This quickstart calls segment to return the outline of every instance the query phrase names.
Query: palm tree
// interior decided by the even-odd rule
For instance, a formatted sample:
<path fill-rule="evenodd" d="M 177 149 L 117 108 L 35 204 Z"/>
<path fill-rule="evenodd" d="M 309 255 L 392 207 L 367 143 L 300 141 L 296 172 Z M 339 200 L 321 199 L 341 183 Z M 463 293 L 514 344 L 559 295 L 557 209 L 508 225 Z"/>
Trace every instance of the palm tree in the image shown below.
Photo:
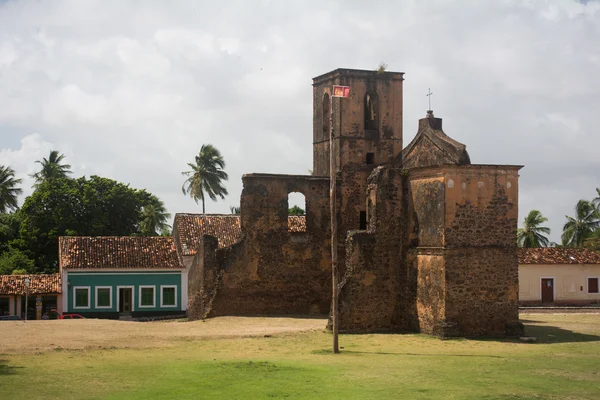
<path fill-rule="evenodd" d="M 140 224 L 140 233 L 145 236 L 155 236 L 162 235 L 163 232 L 168 232 L 171 226 L 167 224 L 167 220 L 170 218 L 171 214 L 167 212 L 163 202 L 153 195 L 150 200 L 142 209 L 142 220 Z"/>
<path fill-rule="evenodd" d="M 206 144 L 201 147 L 199 154 L 195 158 L 195 163 L 187 163 L 192 170 L 181 173 L 188 177 L 181 188 L 184 194 L 189 194 L 197 204 L 200 199 L 202 202 L 202 213 L 205 214 L 205 196 L 207 195 L 211 200 L 216 201 L 218 195 L 223 200 L 228 193 L 227 189 L 222 185 L 222 181 L 228 180 L 228 174 L 224 172 L 225 162 L 219 150 L 210 144 Z"/>
<path fill-rule="evenodd" d="M 517 243 L 519 247 L 531 248 L 546 247 L 549 245 L 549 239 L 543 234 L 550 235 L 550 228 L 541 226 L 541 224 L 548 221 L 548 219 L 544 217 L 539 210 L 531 210 L 525 218 L 523 222 L 523 228 L 518 228 L 517 239 Z"/>
<path fill-rule="evenodd" d="M 586 239 L 590 236 L 594 230 L 600 228 L 600 212 L 591 202 L 584 200 L 580 200 L 575 207 L 576 215 L 575 217 L 566 216 L 567 220 L 563 228 L 562 240 L 564 247 L 581 247 Z"/>
<path fill-rule="evenodd" d="M 65 177 L 73 172 L 70 169 L 72 165 L 66 164 L 61 164 L 65 157 L 64 154 L 59 154 L 58 150 L 52 150 L 50 153 L 48 159 L 44 158 L 40 161 L 35 161 L 42 166 L 41 171 L 31 175 L 35 180 L 34 187 L 38 186 L 42 183 L 49 180 Z"/>
<path fill-rule="evenodd" d="M 21 183 L 21 179 L 15 178 L 15 171 L 11 167 L 0 165 L 0 213 L 5 213 L 11 210 L 14 210 L 18 208 L 17 198 L 22 193 L 22 189 L 15 186 Z"/>
<path fill-rule="evenodd" d="M 596 188 L 596 190 L 598 197 L 594 198 L 592 201 L 592 205 L 596 207 L 596 208 L 600 210 L 600 188 Z"/>

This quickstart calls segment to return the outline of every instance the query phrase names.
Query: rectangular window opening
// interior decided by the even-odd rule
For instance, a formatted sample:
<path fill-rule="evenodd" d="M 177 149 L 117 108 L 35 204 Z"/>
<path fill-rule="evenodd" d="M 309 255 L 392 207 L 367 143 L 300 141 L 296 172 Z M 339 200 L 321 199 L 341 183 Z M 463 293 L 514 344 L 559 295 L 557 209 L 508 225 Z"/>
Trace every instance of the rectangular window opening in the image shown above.
<path fill-rule="evenodd" d="M 177 286 L 161 286 L 161 307 L 177 307 Z"/>
<path fill-rule="evenodd" d="M 96 308 L 112 308 L 112 287 L 96 287 Z"/>
<path fill-rule="evenodd" d="M 145 308 L 151 307 L 155 307 L 155 287 L 153 286 L 140 286 L 140 307 L 147 307 Z"/>
<path fill-rule="evenodd" d="M 375 157 L 374 153 L 367 153 L 366 156 L 366 163 L 367 165 L 371 165 L 375 164 Z"/>
<path fill-rule="evenodd" d="M 599 293 L 599 278 L 595 277 L 597 278 L 588 278 L 588 293 Z"/>
<path fill-rule="evenodd" d="M 74 301 L 75 299 L 74 307 L 75 309 L 80 308 L 86 309 L 90 308 L 89 300 L 90 300 L 90 287 L 74 287 Z"/>
<path fill-rule="evenodd" d="M 366 230 L 367 228 L 367 215 L 366 211 L 360 211 L 360 225 L 359 229 L 362 230 Z"/>

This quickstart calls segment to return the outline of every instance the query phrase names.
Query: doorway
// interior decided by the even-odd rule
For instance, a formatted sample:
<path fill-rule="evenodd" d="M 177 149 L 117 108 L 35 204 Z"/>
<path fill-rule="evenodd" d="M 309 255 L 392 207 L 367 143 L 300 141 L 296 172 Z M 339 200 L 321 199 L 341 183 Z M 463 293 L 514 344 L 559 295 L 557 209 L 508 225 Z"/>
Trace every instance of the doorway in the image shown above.
<path fill-rule="evenodd" d="M 118 289 L 119 295 L 119 312 L 129 313 L 133 311 L 133 287 L 121 287 Z"/>
<path fill-rule="evenodd" d="M 542 278 L 541 281 L 541 299 L 542 303 L 553 303 L 554 299 L 554 279 L 552 278 Z"/>

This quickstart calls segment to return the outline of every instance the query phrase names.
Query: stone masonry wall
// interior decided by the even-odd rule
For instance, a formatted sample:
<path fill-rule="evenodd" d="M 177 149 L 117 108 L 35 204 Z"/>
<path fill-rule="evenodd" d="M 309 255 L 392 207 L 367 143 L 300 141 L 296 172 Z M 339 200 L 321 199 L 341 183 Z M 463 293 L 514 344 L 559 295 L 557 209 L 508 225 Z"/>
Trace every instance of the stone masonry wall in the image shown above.
<path fill-rule="evenodd" d="M 369 178 L 368 202 L 369 206 L 369 226 L 367 231 L 349 231 L 347 242 L 347 270 L 343 280 L 344 284 L 340 294 L 340 330 L 344 332 L 365 332 L 386 331 L 403 332 L 414 331 L 416 313 L 414 300 L 416 275 L 409 270 L 410 264 L 406 262 L 404 229 L 406 217 L 406 208 L 403 202 L 405 185 L 401 171 L 397 169 L 388 169 L 380 167 Z"/>
<path fill-rule="evenodd" d="M 244 187 L 241 198 L 241 222 L 242 238 L 238 243 L 203 255 L 191 269 L 201 270 L 215 261 L 220 278 L 210 304 L 205 302 L 204 315 L 209 316 L 232 315 L 273 314 L 325 314 L 330 310 L 331 294 L 329 223 L 329 179 L 305 176 L 253 174 L 243 176 Z M 306 233 L 288 232 L 288 195 L 291 191 L 305 194 L 306 206 Z M 190 286 L 198 293 L 199 277 L 197 272 L 190 276 Z M 203 283 L 208 286 L 206 278 Z"/>

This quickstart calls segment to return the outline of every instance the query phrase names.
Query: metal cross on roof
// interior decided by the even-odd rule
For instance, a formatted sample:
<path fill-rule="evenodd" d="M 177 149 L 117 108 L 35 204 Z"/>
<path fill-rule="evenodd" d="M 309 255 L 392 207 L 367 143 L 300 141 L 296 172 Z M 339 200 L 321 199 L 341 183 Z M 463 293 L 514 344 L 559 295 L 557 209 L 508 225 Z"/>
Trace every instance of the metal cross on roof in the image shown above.
<path fill-rule="evenodd" d="M 430 88 L 428 88 L 428 93 L 427 95 L 429 103 L 429 106 L 428 110 L 429 110 L 433 109 L 431 107 L 431 95 L 433 95 L 433 94 L 430 90 Z"/>

